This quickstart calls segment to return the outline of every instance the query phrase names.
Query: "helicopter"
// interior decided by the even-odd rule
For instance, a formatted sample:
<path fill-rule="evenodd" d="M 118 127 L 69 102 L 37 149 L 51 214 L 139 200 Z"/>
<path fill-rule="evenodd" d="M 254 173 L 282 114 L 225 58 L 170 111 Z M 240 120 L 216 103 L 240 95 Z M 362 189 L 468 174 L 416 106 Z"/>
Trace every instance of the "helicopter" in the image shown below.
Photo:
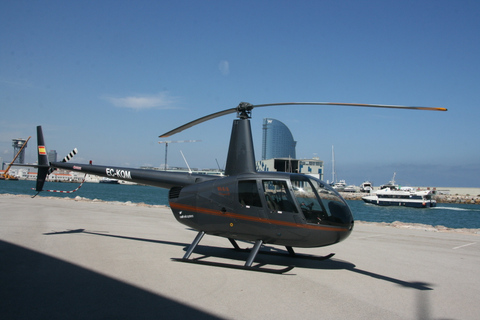
<path fill-rule="evenodd" d="M 224 175 L 216 176 L 182 172 L 174 172 L 88 164 L 70 163 L 67 157 L 60 162 L 48 162 L 44 138 L 41 125 L 37 127 L 38 157 L 38 172 L 35 191 L 42 192 L 47 175 L 57 168 L 169 189 L 168 199 L 170 207 L 176 220 L 198 232 L 182 258 L 173 258 L 177 261 L 265 272 L 283 273 L 293 269 L 293 264 L 281 270 L 252 265 L 262 246 L 266 244 L 284 246 L 290 256 L 319 259 L 330 259 L 334 253 L 324 256 L 300 255 L 294 252 L 294 247 L 305 248 L 329 246 L 346 239 L 354 229 L 354 218 L 348 205 L 341 195 L 325 182 L 305 174 L 280 172 L 260 172 L 256 170 L 254 150 L 250 121 L 253 109 L 258 107 L 304 105 L 343 106 L 445 111 L 445 108 L 411 107 L 405 106 L 324 102 L 290 102 L 253 105 L 242 101 L 238 106 L 208 115 L 180 126 L 161 135 L 160 138 L 165 138 L 206 121 L 233 113 L 237 113 L 237 118 L 233 122 Z M 210 262 L 201 259 L 190 259 L 191 255 L 205 234 L 227 238 L 235 250 L 243 251 L 236 241 L 254 242 L 244 265 L 226 263 Z"/>

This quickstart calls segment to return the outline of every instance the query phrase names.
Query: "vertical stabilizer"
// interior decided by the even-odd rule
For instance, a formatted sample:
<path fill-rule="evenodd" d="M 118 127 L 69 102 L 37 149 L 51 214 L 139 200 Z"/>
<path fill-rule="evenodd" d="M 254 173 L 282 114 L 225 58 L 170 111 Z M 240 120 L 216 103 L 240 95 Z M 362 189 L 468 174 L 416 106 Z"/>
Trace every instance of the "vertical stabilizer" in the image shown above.
<path fill-rule="evenodd" d="M 49 167 L 48 157 L 43 135 L 42 128 L 41 126 L 37 126 L 37 135 L 38 169 L 36 185 L 35 191 L 39 192 L 43 190 L 43 186 L 48 173 Z"/>
<path fill-rule="evenodd" d="M 233 122 L 231 137 L 225 171 L 225 175 L 231 175 L 256 172 L 255 167 L 255 159 L 252 135 L 251 131 L 250 120 L 248 119 L 238 119 Z"/>

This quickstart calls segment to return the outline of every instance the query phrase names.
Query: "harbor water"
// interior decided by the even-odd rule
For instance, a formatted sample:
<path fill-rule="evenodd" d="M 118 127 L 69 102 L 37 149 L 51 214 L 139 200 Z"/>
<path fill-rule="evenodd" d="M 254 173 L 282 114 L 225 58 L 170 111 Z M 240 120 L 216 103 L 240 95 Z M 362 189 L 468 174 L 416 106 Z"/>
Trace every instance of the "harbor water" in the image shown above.
<path fill-rule="evenodd" d="M 480 228 L 480 205 L 464 204 L 438 203 L 436 207 L 423 209 L 400 207 L 384 207 L 367 204 L 358 200 L 347 200 L 356 220 L 370 222 L 380 222 L 391 223 L 397 221 L 405 223 L 411 223 L 435 226 L 443 226 L 449 228 L 471 228 L 476 229 Z M 80 197 L 93 200 L 120 202 L 143 203 L 149 205 L 168 205 L 168 190 L 149 186 L 93 183 L 85 183 L 79 190 L 73 193 L 60 193 L 42 192 L 37 196 L 60 197 L 66 197 L 71 198 Z M 33 196 L 37 193 L 31 189 L 35 187 L 35 181 L 0 181 L 0 194 L 25 194 Z M 46 182 L 45 189 L 60 190 L 66 191 L 75 189 L 79 184 Z"/>

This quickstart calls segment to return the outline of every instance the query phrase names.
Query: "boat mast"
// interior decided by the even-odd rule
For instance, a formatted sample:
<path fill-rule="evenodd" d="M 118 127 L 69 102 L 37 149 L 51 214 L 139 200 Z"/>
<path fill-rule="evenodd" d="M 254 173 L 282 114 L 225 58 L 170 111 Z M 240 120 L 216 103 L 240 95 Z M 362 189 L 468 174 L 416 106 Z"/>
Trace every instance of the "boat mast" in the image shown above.
<path fill-rule="evenodd" d="M 334 151 L 334 147 L 332 144 L 332 184 L 336 183 L 335 182 L 335 164 Z"/>
<path fill-rule="evenodd" d="M 394 172 L 391 183 L 393 185 L 395 185 L 395 179 L 394 181 L 396 173 L 397 172 Z"/>

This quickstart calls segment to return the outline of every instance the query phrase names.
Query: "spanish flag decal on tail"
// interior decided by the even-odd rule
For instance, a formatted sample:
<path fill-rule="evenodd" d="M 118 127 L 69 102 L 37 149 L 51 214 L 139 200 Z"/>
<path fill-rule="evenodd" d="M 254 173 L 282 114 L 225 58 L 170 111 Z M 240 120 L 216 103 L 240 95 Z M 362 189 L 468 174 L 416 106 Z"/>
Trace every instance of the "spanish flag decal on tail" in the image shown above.
<path fill-rule="evenodd" d="M 38 146 L 38 151 L 39 155 L 46 155 L 47 153 L 46 154 L 46 150 L 45 146 Z"/>

